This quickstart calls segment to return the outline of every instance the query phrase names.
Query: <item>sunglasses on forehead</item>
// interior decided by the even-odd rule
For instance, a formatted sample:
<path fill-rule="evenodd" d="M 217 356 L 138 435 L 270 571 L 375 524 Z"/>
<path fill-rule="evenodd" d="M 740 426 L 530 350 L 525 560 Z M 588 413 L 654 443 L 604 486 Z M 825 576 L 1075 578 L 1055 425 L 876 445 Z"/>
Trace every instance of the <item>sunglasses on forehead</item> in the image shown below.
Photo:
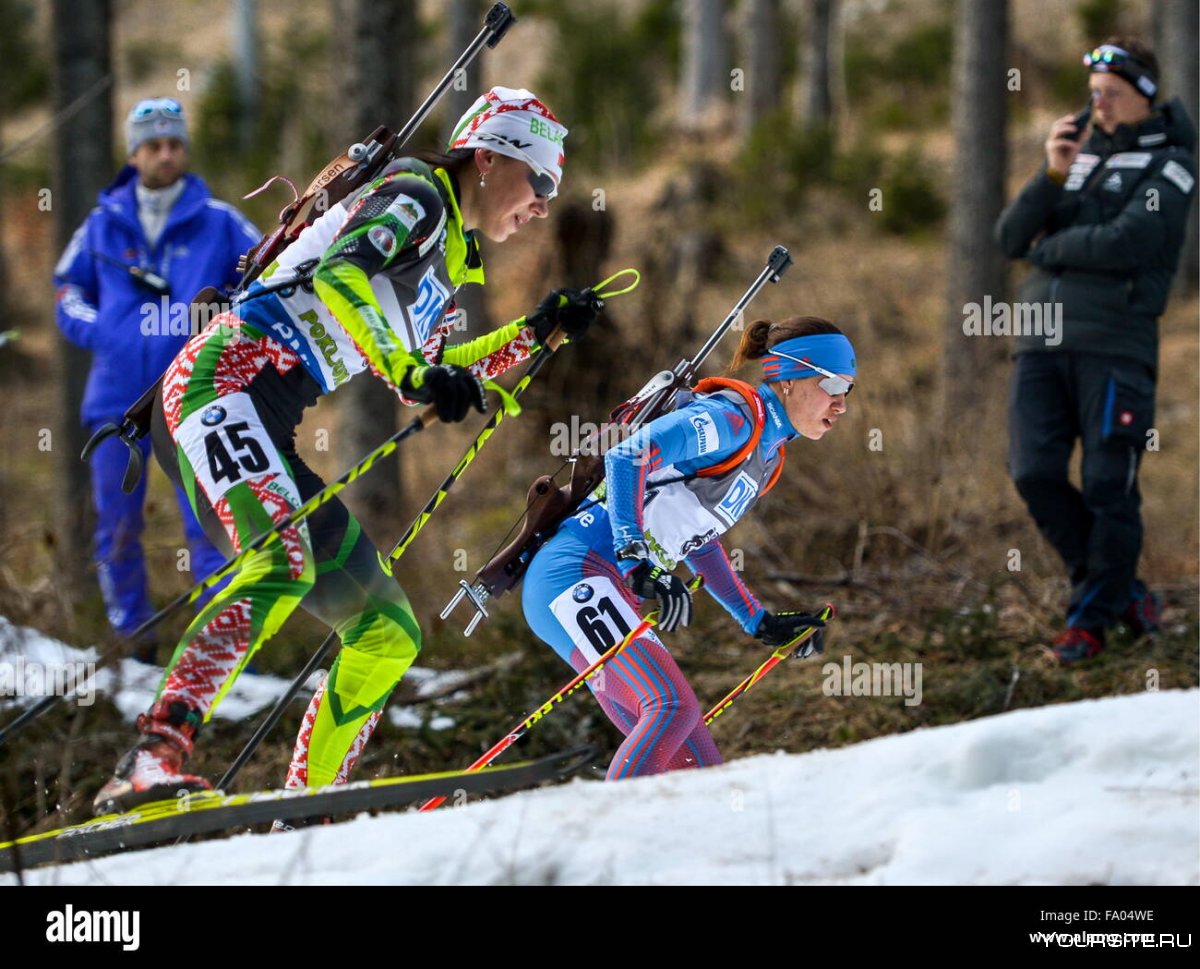
<path fill-rule="evenodd" d="M 855 386 L 854 382 L 815 365 L 810 362 L 772 348 L 768 353 L 781 356 L 823 375 L 823 379 L 818 382 L 819 387 L 831 396 L 848 395 Z"/>
<path fill-rule="evenodd" d="M 1090 67 L 1100 64 L 1108 66 L 1118 67 L 1130 62 L 1137 63 L 1133 56 L 1128 52 L 1120 48 L 1109 45 L 1104 45 L 1083 54 L 1083 64 Z"/>
<path fill-rule="evenodd" d="M 133 117 L 138 120 L 143 120 L 155 115 L 159 115 L 170 118 L 181 118 L 183 111 L 182 105 L 176 100 L 171 98 L 162 98 L 160 99 L 151 99 L 140 103 L 132 110 Z"/>
<path fill-rule="evenodd" d="M 1083 64 L 1101 73 L 1114 72 L 1127 79 L 1146 97 L 1153 100 L 1157 94 L 1158 87 L 1147 66 L 1131 53 L 1121 48 L 1106 44 L 1096 48 L 1083 55 Z"/>
<path fill-rule="evenodd" d="M 527 175 L 527 179 L 536 196 L 542 199 L 549 200 L 554 199 L 558 193 L 557 184 L 552 176 L 530 155 L 510 140 L 494 134 L 481 137 L 481 140 L 490 140 L 504 143 L 506 151 L 515 152 L 521 161 L 527 164 L 531 170 Z"/>

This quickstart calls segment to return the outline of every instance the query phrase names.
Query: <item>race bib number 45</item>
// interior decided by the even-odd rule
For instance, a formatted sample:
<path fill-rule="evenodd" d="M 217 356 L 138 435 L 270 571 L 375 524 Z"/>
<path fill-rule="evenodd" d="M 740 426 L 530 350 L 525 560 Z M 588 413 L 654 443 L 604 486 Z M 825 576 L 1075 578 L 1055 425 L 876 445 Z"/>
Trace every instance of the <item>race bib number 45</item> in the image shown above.
<path fill-rule="evenodd" d="M 207 497 L 214 505 L 232 486 L 250 479 L 275 474 L 289 476 L 276 449 L 270 440 L 249 396 L 243 392 L 224 396 L 192 414 L 180 424 L 175 436 Z"/>

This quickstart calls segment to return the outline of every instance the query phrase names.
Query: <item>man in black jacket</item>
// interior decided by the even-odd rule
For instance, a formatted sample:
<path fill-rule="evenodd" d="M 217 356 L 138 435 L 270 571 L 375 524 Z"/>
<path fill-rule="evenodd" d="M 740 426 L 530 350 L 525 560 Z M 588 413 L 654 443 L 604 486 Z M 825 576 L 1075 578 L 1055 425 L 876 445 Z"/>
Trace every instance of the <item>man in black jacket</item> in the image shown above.
<path fill-rule="evenodd" d="M 1062 664 L 1084 659 L 1102 651 L 1106 629 L 1121 621 L 1137 636 L 1158 629 L 1159 601 L 1135 575 L 1143 537 L 1137 476 L 1141 456 L 1152 436 L 1158 351 L 1158 318 L 1164 309 L 1185 236 L 1195 179 L 1195 130 L 1178 99 L 1158 104 L 1158 64 L 1152 52 L 1136 41 L 1115 38 L 1086 55 L 1091 95 L 1088 111 L 1056 120 L 1046 143 L 1046 163 L 998 220 L 995 236 L 1009 258 L 1027 258 L 1033 267 L 1021 290 L 1021 300 L 1061 311 L 1061 333 L 1054 342 L 1027 335 L 1017 339 L 1010 405 L 1010 473 L 1041 532 L 1061 555 L 1073 584 L 1064 632 L 1053 642 L 1052 651 Z M 1082 491 L 1068 481 L 1068 462 L 1077 437 L 1082 443 Z M 1089 113 L 1093 124 L 1090 137 L 1082 140 Z"/>

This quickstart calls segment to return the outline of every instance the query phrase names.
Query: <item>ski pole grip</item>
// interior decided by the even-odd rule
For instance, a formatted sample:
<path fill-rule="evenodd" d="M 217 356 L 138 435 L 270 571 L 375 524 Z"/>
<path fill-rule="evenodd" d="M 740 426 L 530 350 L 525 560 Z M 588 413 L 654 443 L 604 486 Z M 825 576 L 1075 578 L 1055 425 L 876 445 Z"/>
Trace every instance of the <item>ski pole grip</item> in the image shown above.
<path fill-rule="evenodd" d="M 566 333 L 560 325 L 556 325 L 548 337 L 545 344 L 544 349 L 551 354 L 557 351 L 566 340 Z"/>
<path fill-rule="evenodd" d="M 508 6 L 502 2 L 496 2 L 485 17 L 485 25 L 491 32 L 491 36 L 487 43 L 488 48 L 494 49 L 502 39 L 507 30 L 515 23 L 517 19 Z"/>

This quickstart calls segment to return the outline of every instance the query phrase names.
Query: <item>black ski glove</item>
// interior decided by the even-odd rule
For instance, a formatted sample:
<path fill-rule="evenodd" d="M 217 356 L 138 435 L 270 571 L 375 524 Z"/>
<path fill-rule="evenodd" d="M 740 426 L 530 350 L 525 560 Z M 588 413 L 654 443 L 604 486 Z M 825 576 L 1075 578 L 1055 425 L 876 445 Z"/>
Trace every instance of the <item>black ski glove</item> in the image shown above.
<path fill-rule="evenodd" d="M 815 653 L 824 653 L 824 633 L 825 621 L 813 614 L 798 612 L 782 612 L 773 614 L 766 611 L 755 636 L 768 646 L 776 648 L 787 644 L 803 633 L 807 628 L 815 628 L 813 635 L 800 645 L 798 652 L 799 658 L 807 658 Z"/>
<path fill-rule="evenodd" d="M 441 422 L 450 423 L 463 421 L 472 406 L 480 413 L 486 413 L 487 405 L 483 385 L 479 378 L 464 368 L 454 365 L 436 365 L 432 366 L 414 366 L 405 372 L 399 387 L 406 398 L 422 403 L 434 403 Z"/>
<path fill-rule="evenodd" d="M 640 598 L 658 597 L 660 618 L 657 625 L 668 633 L 680 626 L 689 626 L 692 612 L 692 598 L 686 584 L 673 574 L 645 559 L 626 576 L 626 585 Z"/>
<path fill-rule="evenodd" d="M 575 342 L 582 338 L 590 325 L 603 307 L 603 301 L 590 291 L 581 292 L 573 289 L 560 289 L 552 292 L 543 299 L 534 313 L 527 317 L 526 322 L 533 326 L 536 339 L 543 347 L 556 326 L 561 326 L 567 338 Z"/>

